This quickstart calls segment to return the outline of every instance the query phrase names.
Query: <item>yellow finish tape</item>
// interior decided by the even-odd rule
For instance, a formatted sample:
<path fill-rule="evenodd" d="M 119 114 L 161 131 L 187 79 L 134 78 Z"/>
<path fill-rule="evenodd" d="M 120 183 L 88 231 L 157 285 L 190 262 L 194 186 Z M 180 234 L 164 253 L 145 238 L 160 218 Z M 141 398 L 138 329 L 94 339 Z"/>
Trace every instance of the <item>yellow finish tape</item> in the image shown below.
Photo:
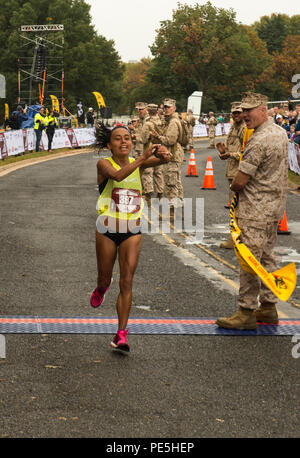
<path fill-rule="evenodd" d="M 237 192 L 231 202 L 230 215 L 230 230 L 232 239 L 234 243 L 234 249 L 241 266 L 247 272 L 258 275 L 259 277 L 270 290 L 282 301 L 287 301 L 294 291 L 296 284 L 296 272 L 295 263 L 291 263 L 276 271 L 271 273 L 267 272 L 264 268 L 247 247 L 241 240 L 240 237 L 241 232 L 236 221 L 235 212 L 238 201 L 238 195 Z"/>

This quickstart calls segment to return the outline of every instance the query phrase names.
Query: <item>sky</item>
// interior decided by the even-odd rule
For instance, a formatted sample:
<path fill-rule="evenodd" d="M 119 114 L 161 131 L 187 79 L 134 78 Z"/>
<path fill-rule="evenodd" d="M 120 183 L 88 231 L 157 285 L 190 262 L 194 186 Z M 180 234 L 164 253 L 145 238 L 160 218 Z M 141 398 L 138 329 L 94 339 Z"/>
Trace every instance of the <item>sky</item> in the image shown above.
<path fill-rule="evenodd" d="M 152 57 L 149 47 L 154 43 L 156 35 L 156 31 L 160 26 L 160 21 L 172 19 L 172 12 L 177 9 L 178 0 L 86 0 L 86 3 L 91 5 L 90 13 L 92 17 L 92 22 L 98 33 L 107 39 L 115 41 L 115 47 L 123 62 L 138 61 L 145 57 Z M 210 0 L 214 7 L 227 9 L 232 8 L 236 13 L 236 17 L 237 21 L 247 25 L 251 25 L 262 16 L 282 13 L 290 16 L 300 14 L 300 9 L 298 0 L 294 0 L 287 2 L 280 0 L 253 0 L 245 2 L 244 0 Z M 195 0 L 183 0 L 179 3 L 192 6 L 198 3 L 200 5 L 207 3 L 207 1 Z"/>

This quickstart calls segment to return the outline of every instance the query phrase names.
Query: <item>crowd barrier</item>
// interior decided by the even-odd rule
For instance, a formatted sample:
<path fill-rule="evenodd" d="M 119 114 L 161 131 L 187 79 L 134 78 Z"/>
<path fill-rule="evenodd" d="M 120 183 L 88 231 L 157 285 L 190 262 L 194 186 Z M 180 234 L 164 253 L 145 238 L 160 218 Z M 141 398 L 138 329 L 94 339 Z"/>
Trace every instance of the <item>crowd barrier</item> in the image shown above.
<path fill-rule="evenodd" d="M 204 124 L 196 124 L 193 129 L 193 137 L 205 137 L 209 136 L 209 127 Z M 222 136 L 227 135 L 230 129 L 230 123 L 220 123 L 216 125 L 215 135 L 218 136 Z"/>
<path fill-rule="evenodd" d="M 288 157 L 289 155 L 289 169 L 299 175 L 300 175 L 300 150 L 299 145 L 293 142 L 289 142 Z"/>
<path fill-rule="evenodd" d="M 35 135 L 33 127 L 28 129 L 12 130 L 0 132 L 0 159 L 4 159 L 8 157 L 35 150 Z M 89 146 L 95 143 L 95 128 L 69 128 L 67 129 L 56 129 L 52 144 L 52 149 L 81 147 L 82 146 Z M 196 137 L 208 137 L 208 127 L 201 124 L 194 125 L 193 136 Z M 227 135 L 231 124 L 218 124 L 216 127 L 216 136 Z M 45 131 L 43 131 L 40 147 L 41 150 L 48 150 L 48 140 Z"/>
<path fill-rule="evenodd" d="M 35 150 L 36 143 L 34 129 L 28 129 L 12 130 L 0 132 L 0 159 L 4 159 L 8 157 Z M 53 139 L 52 145 L 52 149 L 71 148 L 89 146 L 95 143 L 95 128 L 70 128 L 68 129 L 56 129 Z M 48 150 L 48 139 L 44 130 L 42 136 L 40 146 L 40 150 Z"/>
<path fill-rule="evenodd" d="M 0 159 L 4 159 L 8 157 L 35 150 L 35 136 L 34 129 L 23 129 L 0 132 Z M 56 129 L 52 144 L 52 149 L 84 147 L 95 144 L 95 128 L 70 128 L 68 129 Z M 289 141 L 289 169 L 300 175 L 300 152 L 299 145 Z M 194 137 L 208 137 L 208 126 L 201 124 L 194 125 L 193 134 Z M 216 125 L 216 136 L 228 135 L 230 127 L 230 123 Z M 40 148 L 42 150 L 48 150 L 48 139 L 45 131 L 43 131 Z"/>

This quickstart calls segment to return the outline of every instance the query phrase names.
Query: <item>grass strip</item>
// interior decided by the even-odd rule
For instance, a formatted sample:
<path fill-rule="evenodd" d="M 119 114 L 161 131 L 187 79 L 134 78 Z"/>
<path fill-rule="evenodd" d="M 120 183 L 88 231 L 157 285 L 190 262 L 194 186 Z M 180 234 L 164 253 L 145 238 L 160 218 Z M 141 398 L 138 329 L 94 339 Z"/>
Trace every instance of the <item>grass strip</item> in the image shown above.
<path fill-rule="evenodd" d="M 7 158 L 0 160 L 0 167 L 5 166 L 9 164 L 19 162 L 25 160 L 42 157 L 45 157 L 50 155 L 54 155 L 60 153 L 71 150 L 71 148 L 61 148 L 55 150 L 51 152 L 47 151 L 48 150 L 37 152 L 33 152 L 23 153 L 19 155 L 15 156 L 11 156 Z"/>

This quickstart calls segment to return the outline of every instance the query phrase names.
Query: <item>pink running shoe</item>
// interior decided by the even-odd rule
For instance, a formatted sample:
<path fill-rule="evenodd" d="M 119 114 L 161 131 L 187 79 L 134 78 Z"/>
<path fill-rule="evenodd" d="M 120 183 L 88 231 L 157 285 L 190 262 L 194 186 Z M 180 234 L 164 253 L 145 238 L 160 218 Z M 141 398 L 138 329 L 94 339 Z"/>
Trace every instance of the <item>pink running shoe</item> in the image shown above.
<path fill-rule="evenodd" d="M 93 308 L 97 308 L 98 307 L 103 303 L 105 296 L 105 295 L 108 290 L 110 286 L 110 284 L 108 287 L 104 288 L 97 287 L 93 292 L 90 299 L 90 303 Z"/>
<path fill-rule="evenodd" d="M 128 329 L 126 330 L 118 330 L 116 335 L 114 337 L 110 345 L 112 348 L 121 350 L 127 352 L 131 351 L 130 350 L 130 347 L 128 343 L 127 344 L 127 339 Z"/>

